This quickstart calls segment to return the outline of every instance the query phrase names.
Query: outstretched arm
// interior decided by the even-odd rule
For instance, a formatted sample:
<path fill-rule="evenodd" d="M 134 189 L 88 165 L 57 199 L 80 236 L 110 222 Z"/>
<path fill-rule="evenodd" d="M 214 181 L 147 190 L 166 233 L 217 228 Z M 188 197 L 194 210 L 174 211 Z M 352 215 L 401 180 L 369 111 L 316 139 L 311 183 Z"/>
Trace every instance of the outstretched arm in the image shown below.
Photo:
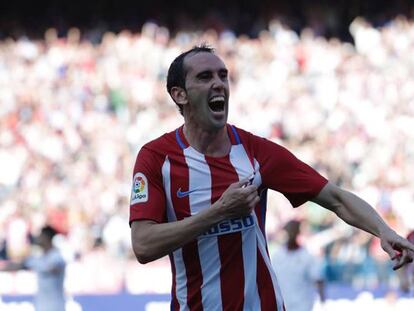
<path fill-rule="evenodd" d="M 348 191 L 344 190 L 329 182 L 328 182 L 318 195 L 312 201 L 334 212 L 339 217 L 347 223 L 374 235 L 380 238 L 382 247 L 395 262 L 393 269 L 396 270 L 408 263 L 413 261 L 414 253 L 414 245 L 399 235 L 387 225 L 377 212 L 366 202 L 357 196 Z"/>

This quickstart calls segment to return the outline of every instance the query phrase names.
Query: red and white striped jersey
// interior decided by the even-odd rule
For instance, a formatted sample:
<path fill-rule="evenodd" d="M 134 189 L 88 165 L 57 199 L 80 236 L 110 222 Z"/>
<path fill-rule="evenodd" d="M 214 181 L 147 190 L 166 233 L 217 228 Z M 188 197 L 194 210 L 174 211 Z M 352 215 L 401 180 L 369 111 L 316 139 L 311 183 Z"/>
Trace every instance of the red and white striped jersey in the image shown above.
<path fill-rule="evenodd" d="M 202 154 L 190 146 L 183 135 L 183 126 L 146 144 L 140 151 L 136 160 L 131 196 L 130 215 L 130 223 L 136 220 L 148 219 L 160 223 L 177 221 L 195 214 L 211 206 L 231 184 L 254 174 L 253 183 L 258 186 L 260 201 L 252 214 L 244 218 L 230 219 L 217 224 L 196 239 L 170 254 L 173 279 L 171 310 L 226 310 L 230 311 L 241 310 L 257 311 L 262 310 L 284 310 L 283 299 L 269 258 L 265 233 L 266 201 L 267 188 L 279 191 L 287 197 L 293 206 L 298 206 L 317 195 L 327 181 L 313 169 L 299 160 L 283 147 L 228 124 L 227 131 L 232 144 L 229 154 L 223 157 L 212 157 Z"/>

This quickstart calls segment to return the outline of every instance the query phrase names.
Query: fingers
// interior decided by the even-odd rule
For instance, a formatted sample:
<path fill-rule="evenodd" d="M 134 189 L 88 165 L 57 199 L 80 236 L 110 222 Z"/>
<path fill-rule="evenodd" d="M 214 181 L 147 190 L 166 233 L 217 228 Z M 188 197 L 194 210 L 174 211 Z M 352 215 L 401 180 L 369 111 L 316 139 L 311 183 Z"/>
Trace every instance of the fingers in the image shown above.
<path fill-rule="evenodd" d="M 395 259 L 396 262 L 393 268 L 393 270 L 397 270 L 404 266 L 404 265 L 412 262 L 413 260 L 413 254 L 409 251 L 405 249 L 404 249 L 400 255 L 399 253 Z"/>
<path fill-rule="evenodd" d="M 249 184 L 248 177 L 238 182 L 231 184 L 222 195 L 220 198 L 220 203 L 225 211 L 227 217 L 238 217 L 247 215 L 251 213 L 255 206 L 259 203 L 260 199 L 257 192 L 258 186 Z"/>
<path fill-rule="evenodd" d="M 239 181 L 232 184 L 228 187 L 228 189 L 241 188 L 247 187 L 247 186 L 251 185 L 255 176 L 254 172 L 253 174 L 240 180 Z"/>
<path fill-rule="evenodd" d="M 253 203 L 257 204 L 260 200 L 260 197 L 258 196 L 257 191 L 253 191 L 249 193 L 246 199 L 246 200 L 249 205 L 251 204 L 255 204 Z"/>
<path fill-rule="evenodd" d="M 401 246 L 404 248 L 411 250 L 413 253 L 414 251 L 414 244 L 413 244 L 409 241 L 405 239 L 401 240 L 403 241 L 400 241 Z"/>
<path fill-rule="evenodd" d="M 251 194 L 257 195 L 257 190 L 258 190 L 257 186 L 253 185 L 249 185 L 245 187 L 241 190 L 248 196 L 253 195 Z"/>
<path fill-rule="evenodd" d="M 257 189 L 258 189 L 256 185 L 252 185 L 242 184 L 242 182 L 236 182 L 238 183 L 231 184 L 226 191 L 232 190 L 240 193 L 240 194 L 248 196 L 249 195 L 252 193 L 257 193 Z"/>
<path fill-rule="evenodd" d="M 228 188 L 229 189 L 241 188 L 247 186 L 249 182 L 249 177 L 246 177 L 239 181 L 231 184 Z"/>
<path fill-rule="evenodd" d="M 252 208 L 252 209 L 259 203 L 260 199 L 260 197 L 258 196 L 256 196 L 251 204 Z"/>
<path fill-rule="evenodd" d="M 391 260 L 395 260 L 397 258 L 398 254 L 388 242 L 384 243 L 382 243 L 382 246 L 383 248 L 387 253 L 391 259 Z"/>
<path fill-rule="evenodd" d="M 250 215 L 258 203 L 259 203 L 260 199 L 258 196 L 255 196 L 249 203 L 245 205 L 245 207 L 241 209 L 243 214 L 242 216 L 245 216 Z"/>
<path fill-rule="evenodd" d="M 397 235 L 397 236 L 392 239 L 383 241 L 381 243 L 383 248 L 388 254 L 392 260 L 396 262 L 393 267 L 393 270 L 397 270 L 409 263 L 413 261 L 414 257 L 414 253 L 412 250 L 413 246 L 414 245 L 407 240 Z"/>

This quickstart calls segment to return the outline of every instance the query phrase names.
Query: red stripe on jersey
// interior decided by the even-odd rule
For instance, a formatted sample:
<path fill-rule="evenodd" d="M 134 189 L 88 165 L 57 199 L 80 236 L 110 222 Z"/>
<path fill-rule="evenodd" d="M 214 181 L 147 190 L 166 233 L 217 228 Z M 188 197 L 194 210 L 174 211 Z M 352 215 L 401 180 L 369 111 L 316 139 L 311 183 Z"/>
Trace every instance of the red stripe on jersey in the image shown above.
<path fill-rule="evenodd" d="M 263 234 L 263 229 L 262 229 L 264 226 L 265 225 L 261 215 L 262 211 L 262 207 L 261 206 L 259 201 L 259 204 L 256 205 L 254 209 L 258 222 L 259 227 Z"/>
<path fill-rule="evenodd" d="M 270 273 L 263 258 L 259 249 L 257 249 L 257 280 L 258 292 L 260 297 L 261 305 L 261 310 L 277 310 L 277 306 L 275 293 Z"/>
<path fill-rule="evenodd" d="M 191 311 L 192 310 L 202 310 L 202 304 L 201 287 L 203 280 L 202 272 L 199 258 L 197 241 L 193 241 L 182 247 L 182 254 L 187 276 L 187 303 Z M 191 216 L 189 196 L 178 198 L 177 191 L 189 191 L 189 170 L 182 151 L 179 157 L 170 158 L 171 197 L 177 220 L 182 220 L 183 218 Z"/>
<path fill-rule="evenodd" d="M 242 237 L 240 232 L 218 236 L 218 243 L 221 265 L 220 272 L 221 294 L 223 310 L 231 311 L 242 310 L 244 302 L 244 273 L 242 247 Z M 210 168 L 212 187 L 212 197 L 211 202 L 212 204 L 219 199 L 223 192 L 227 189 L 229 185 L 239 180 L 237 173 L 231 163 L 229 157 L 217 158 L 205 157 Z"/>
<path fill-rule="evenodd" d="M 177 298 L 176 293 L 176 270 L 174 262 L 174 259 L 172 254 L 170 254 L 169 257 L 171 265 L 172 275 L 172 283 L 171 298 L 172 296 L 171 303 L 171 310 L 179 310 L 180 308 Z"/>
<path fill-rule="evenodd" d="M 260 200 L 258 204 L 256 205 L 255 209 L 255 213 L 257 217 L 259 225 L 260 230 L 261 230 L 264 237 L 266 236 L 265 229 L 266 218 L 267 202 L 267 189 L 262 187 L 259 187 L 258 192 L 259 192 Z M 265 238 L 266 245 L 267 247 L 267 241 Z"/>
<path fill-rule="evenodd" d="M 220 277 L 221 281 L 221 287 L 222 305 L 224 311 L 243 310 L 244 298 L 244 272 L 242 252 L 242 241 L 241 232 L 224 235 L 218 237 L 218 243 L 220 255 L 221 265 Z"/>
<path fill-rule="evenodd" d="M 186 245 L 182 248 L 183 260 L 186 268 L 187 284 L 187 302 L 188 306 L 191 311 L 203 311 L 201 288 L 203 281 L 203 277 L 201 272 L 201 268 L 198 250 L 198 246 L 197 241 L 192 241 Z"/>

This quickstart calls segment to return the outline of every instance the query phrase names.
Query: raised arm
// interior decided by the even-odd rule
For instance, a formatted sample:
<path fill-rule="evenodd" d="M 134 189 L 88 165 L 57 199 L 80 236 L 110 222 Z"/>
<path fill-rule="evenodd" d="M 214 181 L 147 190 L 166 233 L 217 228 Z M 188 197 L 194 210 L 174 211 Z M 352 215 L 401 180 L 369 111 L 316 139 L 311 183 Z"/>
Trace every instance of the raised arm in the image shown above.
<path fill-rule="evenodd" d="M 328 182 L 318 195 L 312 201 L 334 212 L 339 217 L 347 223 L 374 235 L 380 238 L 382 247 L 395 262 L 393 269 L 396 270 L 408 263 L 413 261 L 414 253 L 414 245 L 407 240 L 397 234 L 394 230 L 389 227 L 375 210 L 366 202 L 357 196 L 348 191 L 344 190 L 329 182 Z"/>
<path fill-rule="evenodd" d="M 134 221 L 131 226 L 131 235 L 133 250 L 139 262 L 144 264 L 162 257 L 172 252 L 198 237 L 209 229 L 215 224 L 227 219 L 237 218 L 249 215 L 259 201 L 259 197 L 257 193 L 257 187 L 253 185 L 245 186 L 246 180 L 232 184 L 214 204 L 209 208 L 205 209 L 197 214 L 179 221 L 167 223 L 159 223 L 149 220 L 144 220 Z"/>

